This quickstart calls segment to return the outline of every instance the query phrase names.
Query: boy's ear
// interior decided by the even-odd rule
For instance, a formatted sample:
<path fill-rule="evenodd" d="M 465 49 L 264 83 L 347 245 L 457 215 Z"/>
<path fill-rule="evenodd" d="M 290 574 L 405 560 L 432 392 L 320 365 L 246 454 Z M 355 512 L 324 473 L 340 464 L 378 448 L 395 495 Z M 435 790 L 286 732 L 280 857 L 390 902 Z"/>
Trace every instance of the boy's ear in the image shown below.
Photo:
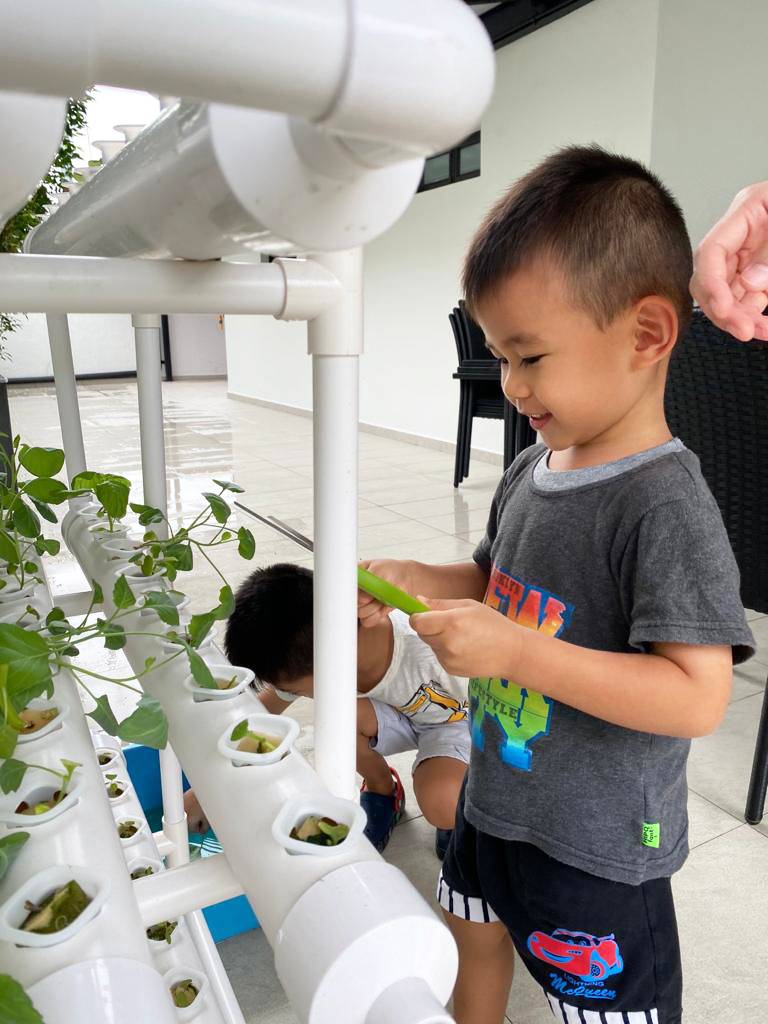
<path fill-rule="evenodd" d="M 634 309 L 633 336 L 634 340 L 633 365 L 637 368 L 648 367 L 662 360 L 670 354 L 676 341 L 678 332 L 678 317 L 674 304 L 668 299 L 662 296 L 649 296 L 639 301 Z"/>

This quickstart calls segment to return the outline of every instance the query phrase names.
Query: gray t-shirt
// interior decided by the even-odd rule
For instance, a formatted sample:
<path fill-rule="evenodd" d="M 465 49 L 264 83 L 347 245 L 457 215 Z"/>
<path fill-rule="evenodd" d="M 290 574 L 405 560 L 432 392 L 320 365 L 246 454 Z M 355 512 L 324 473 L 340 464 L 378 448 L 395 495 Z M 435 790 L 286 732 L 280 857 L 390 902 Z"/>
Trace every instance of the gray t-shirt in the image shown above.
<path fill-rule="evenodd" d="M 755 652 L 740 600 L 738 572 L 718 507 L 701 475 L 697 457 L 677 441 L 606 466 L 561 473 L 548 471 L 543 444 L 526 449 L 507 470 L 494 496 L 485 537 L 474 552 L 475 562 L 490 575 L 485 601 L 517 622 L 579 646 L 606 651 L 646 653 L 654 642 L 731 645 L 736 663 Z M 511 679 L 471 679 L 469 689 L 473 744 L 465 807 L 467 819 L 480 830 L 502 838 L 531 843 L 562 862 L 602 877 L 630 884 L 669 875 L 681 867 L 688 853 L 685 767 L 690 741 L 622 728 L 518 686 Z"/>

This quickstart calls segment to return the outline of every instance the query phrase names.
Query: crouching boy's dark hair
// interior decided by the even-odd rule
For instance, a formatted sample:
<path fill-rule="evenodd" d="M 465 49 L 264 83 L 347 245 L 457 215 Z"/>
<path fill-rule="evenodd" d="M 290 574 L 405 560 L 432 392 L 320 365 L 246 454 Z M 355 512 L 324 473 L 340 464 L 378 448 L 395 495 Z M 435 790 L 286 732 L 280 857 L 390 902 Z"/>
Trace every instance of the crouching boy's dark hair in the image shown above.
<path fill-rule="evenodd" d="M 227 623 L 225 638 L 225 650 L 231 663 L 251 669 L 258 680 L 278 686 L 311 674 L 313 670 L 313 579 L 311 570 L 290 563 L 282 563 L 255 570 L 241 585 L 235 596 L 235 608 Z"/>

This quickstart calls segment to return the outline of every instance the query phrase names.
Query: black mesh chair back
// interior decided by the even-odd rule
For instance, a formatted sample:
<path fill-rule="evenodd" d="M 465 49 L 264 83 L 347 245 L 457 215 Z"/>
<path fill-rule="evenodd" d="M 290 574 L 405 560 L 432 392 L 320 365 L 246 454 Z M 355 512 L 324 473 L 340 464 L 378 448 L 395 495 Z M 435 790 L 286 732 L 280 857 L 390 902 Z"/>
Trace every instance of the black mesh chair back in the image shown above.
<path fill-rule="evenodd" d="M 691 326 L 676 348 L 671 361 L 665 397 L 666 413 L 671 430 L 700 458 L 703 474 L 719 505 L 741 574 L 742 600 L 746 607 L 768 613 L 768 440 L 768 344 L 760 342 L 741 343 L 716 327 L 699 311 L 695 311 Z"/>
<path fill-rule="evenodd" d="M 699 311 L 695 312 L 690 328 L 681 339 L 671 359 L 665 397 L 666 414 L 670 428 L 699 458 L 704 476 L 720 508 L 741 575 L 741 596 L 745 607 L 768 613 L 768 342 L 741 343 L 715 326 Z M 754 825 L 762 819 L 768 783 L 768 684 L 764 696 L 745 811 L 745 819 Z"/>

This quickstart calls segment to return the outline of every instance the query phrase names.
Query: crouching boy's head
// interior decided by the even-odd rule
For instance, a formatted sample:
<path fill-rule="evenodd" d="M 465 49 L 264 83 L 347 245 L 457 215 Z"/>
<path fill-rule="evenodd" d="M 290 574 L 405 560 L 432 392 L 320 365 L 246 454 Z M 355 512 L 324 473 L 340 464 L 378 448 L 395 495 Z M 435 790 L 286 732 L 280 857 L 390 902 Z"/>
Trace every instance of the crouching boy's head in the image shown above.
<path fill-rule="evenodd" d="M 231 663 L 252 669 L 258 682 L 270 684 L 293 695 L 312 696 L 313 652 L 313 579 L 311 569 L 285 563 L 257 569 L 241 584 L 235 596 L 235 608 L 228 620 L 225 635 L 225 650 Z"/>
<path fill-rule="evenodd" d="M 491 210 L 472 242 L 465 263 L 463 281 L 467 308 L 483 329 L 488 346 L 502 363 L 502 384 L 506 395 L 554 450 L 594 445 L 609 451 L 611 441 L 623 433 L 640 435 L 649 418 L 663 418 L 663 389 L 668 359 L 679 333 L 691 317 L 688 283 L 693 269 L 690 244 L 680 208 L 661 182 L 638 162 L 591 147 L 571 147 L 553 154 L 519 181 Z"/>

